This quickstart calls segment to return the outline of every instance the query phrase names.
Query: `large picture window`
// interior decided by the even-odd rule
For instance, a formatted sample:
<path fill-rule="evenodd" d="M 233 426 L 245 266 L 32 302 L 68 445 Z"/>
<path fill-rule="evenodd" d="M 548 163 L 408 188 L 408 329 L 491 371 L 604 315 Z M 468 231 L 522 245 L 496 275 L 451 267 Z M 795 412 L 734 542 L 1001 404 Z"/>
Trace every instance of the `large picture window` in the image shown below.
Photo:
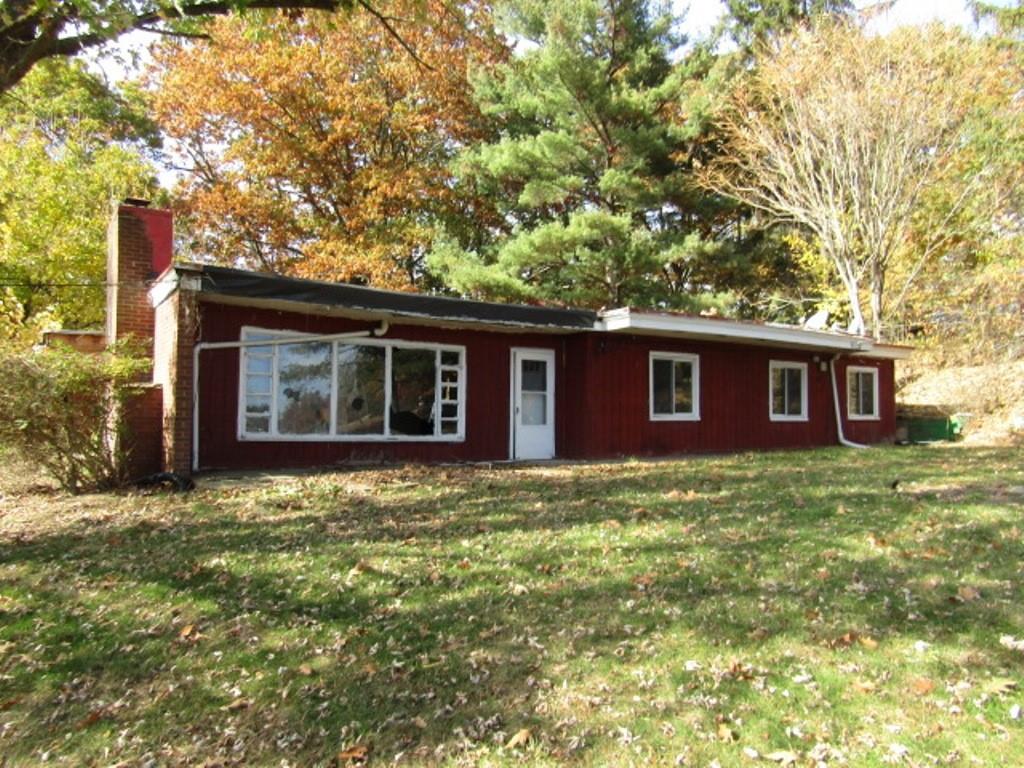
<path fill-rule="evenodd" d="M 770 419 L 774 421 L 806 421 L 808 417 L 807 396 L 807 364 L 794 362 L 770 361 L 770 374 L 769 378 L 770 394 Z"/>
<path fill-rule="evenodd" d="M 850 366 L 847 370 L 847 409 L 848 417 L 852 420 L 877 420 L 879 416 L 878 369 L 870 367 Z"/>
<path fill-rule="evenodd" d="M 650 356 L 650 420 L 699 420 L 699 359 L 697 355 L 674 353 L 652 352 Z"/>
<path fill-rule="evenodd" d="M 421 343 L 371 339 L 303 340 L 294 333 L 245 328 L 241 337 L 245 341 L 267 341 L 267 345 L 258 344 L 241 348 L 239 436 L 245 439 L 303 440 L 460 440 L 464 434 L 465 392 L 465 348 Z"/>

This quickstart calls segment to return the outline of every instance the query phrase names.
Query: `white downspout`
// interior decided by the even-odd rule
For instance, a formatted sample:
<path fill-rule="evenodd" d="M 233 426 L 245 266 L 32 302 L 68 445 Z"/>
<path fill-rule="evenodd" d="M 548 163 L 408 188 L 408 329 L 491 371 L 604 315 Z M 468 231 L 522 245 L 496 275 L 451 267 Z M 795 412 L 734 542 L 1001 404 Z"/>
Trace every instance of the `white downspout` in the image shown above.
<path fill-rule="evenodd" d="M 847 447 L 861 449 L 867 449 L 869 446 L 851 441 L 845 438 L 843 430 L 837 383 L 834 364 L 836 360 L 841 355 L 837 354 L 830 357 L 829 364 L 834 408 L 838 438 L 840 444 Z"/>
<path fill-rule="evenodd" d="M 351 338 L 357 338 L 373 336 L 380 337 L 389 331 L 389 322 L 383 319 L 378 327 L 371 330 L 325 335 L 306 335 L 264 340 L 213 342 L 201 342 L 194 345 L 193 352 L 192 385 L 192 471 L 198 471 L 199 455 L 199 361 L 201 352 L 208 349 L 243 348 L 253 346 L 278 346 L 284 344 L 330 341 Z"/>

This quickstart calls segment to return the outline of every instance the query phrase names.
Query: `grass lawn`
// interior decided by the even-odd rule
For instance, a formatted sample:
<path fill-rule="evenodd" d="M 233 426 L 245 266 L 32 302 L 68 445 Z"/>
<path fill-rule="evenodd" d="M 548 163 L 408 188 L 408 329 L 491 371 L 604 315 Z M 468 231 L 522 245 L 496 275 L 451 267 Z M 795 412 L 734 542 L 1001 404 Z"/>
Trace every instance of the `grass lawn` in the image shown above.
<path fill-rule="evenodd" d="M 1020 451 L 956 447 L 790 452 L 656 462 L 496 468 L 417 467 L 206 481 L 192 494 L 64 496 L 9 470 L 0 497 L 0 766 L 57 764 L 105 766 L 427 764 L 454 765 L 1024 765 L 1024 458 Z"/>

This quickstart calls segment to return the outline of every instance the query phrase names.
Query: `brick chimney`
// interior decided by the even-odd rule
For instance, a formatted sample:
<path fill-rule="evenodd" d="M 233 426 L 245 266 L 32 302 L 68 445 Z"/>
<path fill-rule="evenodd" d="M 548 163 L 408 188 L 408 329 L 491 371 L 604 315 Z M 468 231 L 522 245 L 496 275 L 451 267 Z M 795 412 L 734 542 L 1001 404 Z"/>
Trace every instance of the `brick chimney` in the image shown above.
<path fill-rule="evenodd" d="M 172 264 L 173 225 L 171 211 L 149 208 L 149 201 L 128 198 L 115 209 L 108 230 L 106 337 L 108 344 L 130 334 L 146 342 L 151 355 L 154 330 L 154 312 L 148 300 L 148 291 L 154 279 Z"/>

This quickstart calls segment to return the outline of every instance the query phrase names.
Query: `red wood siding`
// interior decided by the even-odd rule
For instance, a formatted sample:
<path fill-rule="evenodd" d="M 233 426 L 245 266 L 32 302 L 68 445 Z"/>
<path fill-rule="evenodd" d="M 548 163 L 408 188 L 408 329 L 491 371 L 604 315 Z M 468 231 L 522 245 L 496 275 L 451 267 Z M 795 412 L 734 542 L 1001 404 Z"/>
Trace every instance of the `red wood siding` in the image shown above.
<path fill-rule="evenodd" d="M 559 335 L 470 331 L 392 324 L 384 339 L 464 345 L 467 384 L 464 442 L 366 442 L 244 441 L 237 438 L 239 354 L 235 349 L 203 351 L 200 360 L 200 392 L 199 467 L 204 468 L 256 468 L 322 466 L 348 461 L 471 461 L 506 460 L 509 455 L 509 393 L 510 353 L 512 346 L 555 350 L 556 354 L 556 451 L 561 452 L 565 415 L 562 405 L 567 399 L 563 366 L 566 337 Z M 350 320 L 206 303 L 202 305 L 201 341 L 238 341 L 243 326 L 290 330 L 300 333 L 328 334 L 371 329 L 377 324 Z"/>
<path fill-rule="evenodd" d="M 320 466 L 349 461 L 482 461 L 509 458 L 509 371 L 511 347 L 550 349 L 556 352 L 556 455 L 567 458 L 593 458 L 835 445 L 837 439 L 829 373 L 813 360 L 814 354 L 755 346 L 594 333 L 561 335 L 487 332 L 393 324 L 385 339 L 464 345 L 467 385 L 465 441 L 451 443 L 238 441 L 238 350 L 211 350 L 201 353 L 199 460 L 200 468 L 256 468 Z M 878 442 L 890 439 L 895 431 L 892 361 L 843 359 L 835 365 L 846 437 L 855 441 Z M 654 351 L 695 353 L 700 356 L 700 422 L 649 420 L 649 353 Z M 236 341 L 243 326 L 324 334 L 370 329 L 369 322 L 205 303 L 201 305 L 200 340 L 205 341 Z M 769 360 L 805 362 L 808 366 L 808 422 L 772 422 L 769 417 Z M 878 367 L 881 415 L 879 421 L 846 421 L 846 367 L 849 363 Z"/>
<path fill-rule="evenodd" d="M 813 353 L 722 343 L 674 340 L 663 338 L 594 334 L 578 338 L 583 350 L 575 350 L 575 366 L 571 391 L 576 393 L 577 412 L 570 415 L 563 456 L 579 458 L 804 447 L 836 444 L 837 438 L 829 372 L 819 365 L 829 357 L 820 354 L 816 364 Z M 649 417 L 649 356 L 651 351 L 694 353 L 700 357 L 700 421 L 652 421 Z M 769 364 L 771 360 L 802 362 L 808 365 L 808 422 L 777 422 L 769 418 Z M 893 399 L 893 367 L 891 361 L 854 360 L 858 364 L 877 366 L 880 370 L 879 379 L 881 418 L 878 422 L 848 422 L 845 418 L 845 361 L 836 365 L 846 438 L 872 443 L 890 439 L 896 429 Z"/>
<path fill-rule="evenodd" d="M 892 360 L 876 360 L 865 358 L 843 358 L 836 362 L 836 372 L 843 423 L 844 436 L 849 440 L 867 444 L 893 441 L 895 434 L 895 366 Z M 846 368 L 851 365 L 878 368 L 879 404 L 879 419 L 874 421 L 852 421 L 847 418 L 847 383 Z"/>

